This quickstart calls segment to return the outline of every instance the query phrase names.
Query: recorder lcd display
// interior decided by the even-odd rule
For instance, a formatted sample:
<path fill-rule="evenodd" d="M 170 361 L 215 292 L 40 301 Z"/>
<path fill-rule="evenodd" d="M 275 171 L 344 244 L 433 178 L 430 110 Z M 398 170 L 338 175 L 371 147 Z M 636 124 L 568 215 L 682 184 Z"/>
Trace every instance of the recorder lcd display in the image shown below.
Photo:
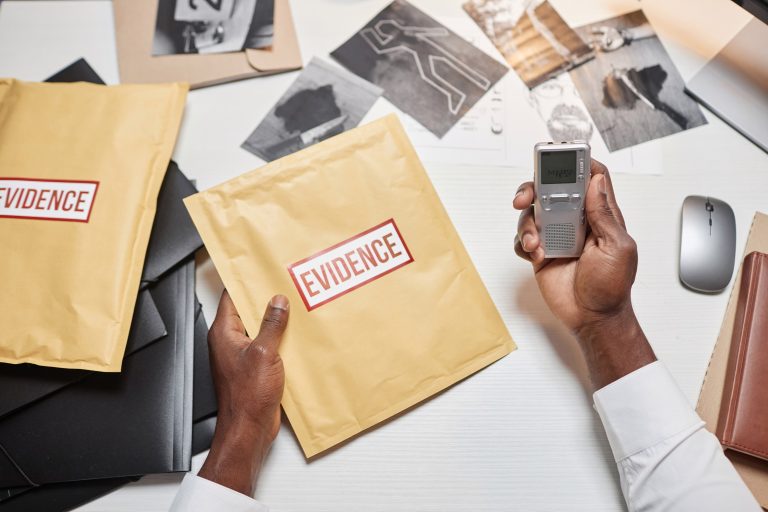
<path fill-rule="evenodd" d="M 541 184 L 554 184 L 575 183 L 577 178 L 577 151 L 545 151 L 540 154 L 541 162 L 540 161 Z"/>

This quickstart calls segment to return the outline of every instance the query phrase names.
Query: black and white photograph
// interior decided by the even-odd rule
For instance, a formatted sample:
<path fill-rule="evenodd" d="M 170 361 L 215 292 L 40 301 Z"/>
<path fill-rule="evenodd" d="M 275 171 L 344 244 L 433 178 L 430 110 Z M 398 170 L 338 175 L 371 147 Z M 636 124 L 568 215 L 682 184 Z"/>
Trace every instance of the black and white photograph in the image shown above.
<path fill-rule="evenodd" d="M 581 37 L 562 19 L 557 11 L 546 0 L 470 0 L 464 4 L 464 9 L 482 29 L 511 66 L 530 89 L 592 58 L 594 53 Z"/>
<path fill-rule="evenodd" d="M 158 7 L 152 53 L 156 56 L 174 54 L 238 52 L 249 48 L 254 49 L 271 47 L 274 33 L 274 0 L 158 0 Z"/>
<path fill-rule="evenodd" d="M 314 57 L 281 98 L 242 145 L 243 148 L 269 162 L 356 127 L 382 93 L 380 88 L 344 70 Z"/>
<path fill-rule="evenodd" d="M 593 124 L 587 111 L 569 75 L 565 73 L 553 78 L 530 90 L 529 97 L 529 103 L 534 107 L 541 118 L 545 123 L 552 141 L 574 141 L 579 140 L 591 142 L 594 133 Z"/>
<path fill-rule="evenodd" d="M 656 34 L 642 11 L 635 11 L 624 15 L 580 27 L 575 30 L 595 49 L 595 58 L 570 72 L 573 81 L 595 124 L 610 151 L 621 149 L 706 124 L 706 120 L 698 104 L 684 92 L 684 82 Z"/>
<path fill-rule="evenodd" d="M 488 92 L 507 71 L 506 67 L 463 39 L 435 20 L 403 0 L 396 0 L 379 13 L 367 24 L 331 54 L 341 64 L 357 75 L 381 87 L 385 98 L 415 119 L 438 137 L 442 138 L 473 105 Z"/>

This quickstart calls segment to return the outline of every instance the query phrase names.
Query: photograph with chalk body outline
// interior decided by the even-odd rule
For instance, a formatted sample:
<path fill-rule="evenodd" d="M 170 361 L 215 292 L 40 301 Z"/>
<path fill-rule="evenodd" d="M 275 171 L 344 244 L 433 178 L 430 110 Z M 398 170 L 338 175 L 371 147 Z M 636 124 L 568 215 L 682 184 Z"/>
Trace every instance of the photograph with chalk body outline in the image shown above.
<path fill-rule="evenodd" d="M 383 88 L 385 98 L 418 121 L 438 137 L 445 135 L 455 124 L 507 72 L 507 68 L 430 17 L 403 0 L 396 0 L 373 18 L 369 23 L 330 55 L 353 73 Z"/>

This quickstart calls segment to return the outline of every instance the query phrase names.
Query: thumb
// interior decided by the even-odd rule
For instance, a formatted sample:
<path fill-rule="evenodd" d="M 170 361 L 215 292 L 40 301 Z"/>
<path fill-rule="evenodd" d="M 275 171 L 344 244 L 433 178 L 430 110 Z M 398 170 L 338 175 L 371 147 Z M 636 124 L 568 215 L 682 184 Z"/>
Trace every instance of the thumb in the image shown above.
<path fill-rule="evenodd" d="M 286 296 L 280 295 L 276 295 L 270 301 L 263 316 L 259 333 L 257 337 L 260 344 L 266 348 L 277 349 L 287 325 L 289 314 L 289 302 Z"/>
<path fill-rule="evenodd" d="M 600 173 L 592 177 L 586 197 L 586 213 L 590 228 L 595 235 L 600 239 L 606 240 L 610 242 L 615 241 L 623 230 L 618 218 L 609 203 L 606 188 L 606 177 Z"/>

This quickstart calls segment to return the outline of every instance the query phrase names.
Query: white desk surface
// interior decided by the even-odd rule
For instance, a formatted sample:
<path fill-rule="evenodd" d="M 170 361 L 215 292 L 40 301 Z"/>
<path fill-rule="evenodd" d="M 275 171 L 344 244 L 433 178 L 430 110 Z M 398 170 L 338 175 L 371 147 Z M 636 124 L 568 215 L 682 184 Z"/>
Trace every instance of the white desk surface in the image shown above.
<path fill-rule="evenodd" d="M 584 366 L 570 336 L 553 318 L 541 300 L 527 264 L 514 257 L 513 244 L 517 216 L 510 203 L 518 184 L 532 175 L 530 168 L 426 166 L 432 180 L 520 350 L 435 398 L 311 463 L 306 462 L 288 426 L 284 425 L 269 456 L 257 489 L 257 497 L 276 511 L 545 511 L 624 511 L 615 468 L 603 430 L 592 408 Z M 663 176 L 613 175 L 618 197 L 641 254 L 633 298 L 639 318 L 660 359 L 668 365 L 691 403 L 695 403 L 729 295 L 701 296 L 682 288 L 677 277 L 680 205 L 689 194 L 711 195 L 729 202 L 735 211 L 738 229 L 737 250 L 740 255 L 754 211 L 768 211 L 768 156 L 707 111 L 708 125 L 653 142 L 663 154 Z M 95 1 L 3 2 L 0 8 L 0 75 L 39 81 L 83 55 L 110 84 L 118 82 L 110 2 Z M 191 91 L 174 159 L 203 189 L 262 165 L 258 159 L 238 146 L 297 75 L 292 73 Z M 729 0 L 602 0 L 574 2 L 552 0 L 568 22 L 575 25 L 643 7 L 685 79 L 689 78 L 745 24 L 749 16 Z M 291 0 L 305 62 L 326 55 L 387 4 L 389 0 Z M 151 476 L 78 509 L 84 511 L 161 511 L 170 505 L 182 475 Z M 212 318 L 222 285 L 210 261 L 202 256 L 197 288 L 209 322 Z M 414 0 L 415 4 L 438 19 L 463 16 L 460 0 Z M 203 455 L 194 458 L 194 470 L 202 465 Z"/>

